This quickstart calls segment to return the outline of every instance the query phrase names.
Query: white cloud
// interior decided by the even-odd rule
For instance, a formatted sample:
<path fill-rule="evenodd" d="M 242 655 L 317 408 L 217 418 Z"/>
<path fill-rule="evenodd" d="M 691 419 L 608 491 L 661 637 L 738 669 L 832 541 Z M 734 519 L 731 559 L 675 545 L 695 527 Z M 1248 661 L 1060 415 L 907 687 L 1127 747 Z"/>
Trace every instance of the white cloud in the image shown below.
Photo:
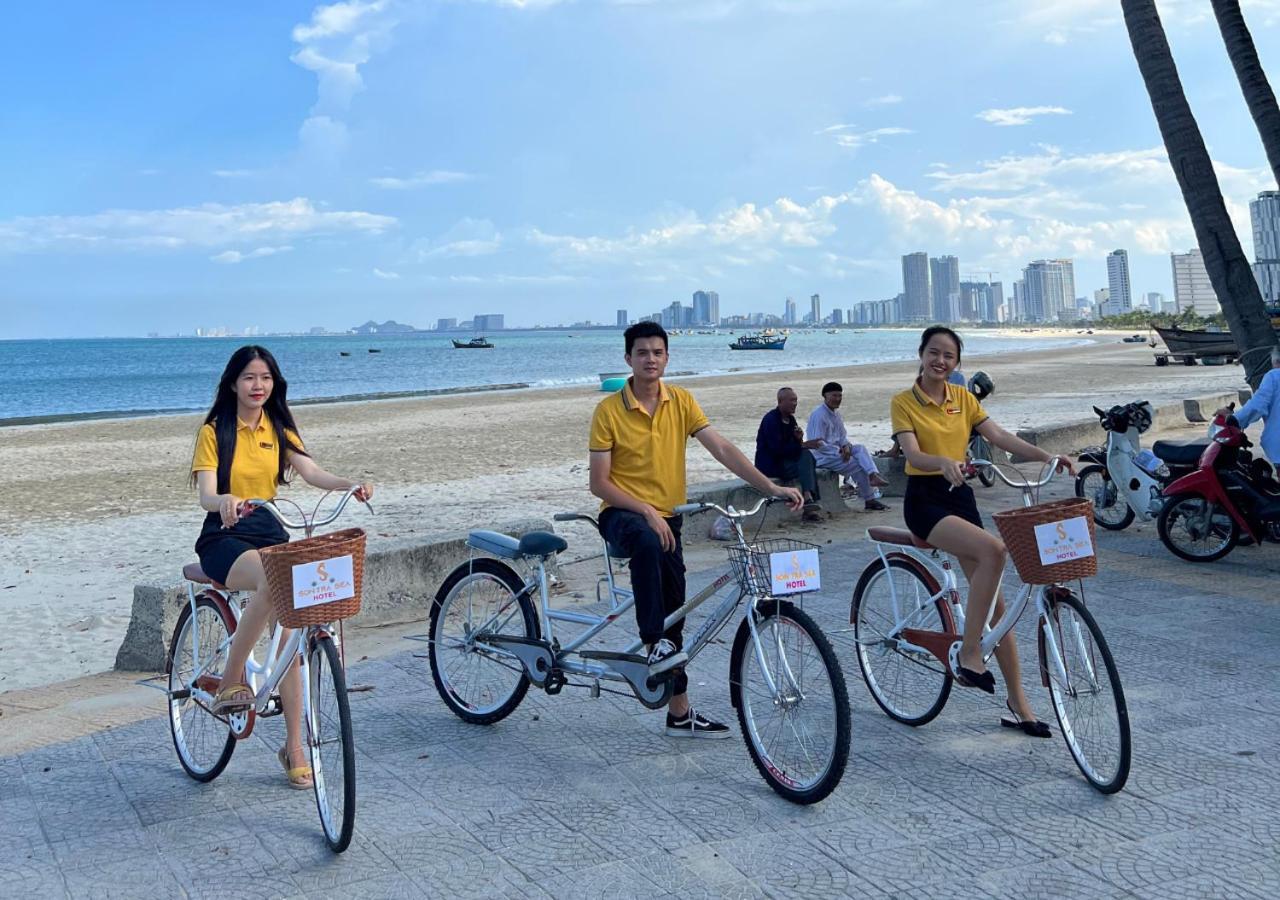
<path fill-rule="evenodd" d="M 1071 110 L 1058 106 L 1035 106 L 1033 107 L 1019 107 L 1000 109 L 996 108 L 984 110 L 976 114 L 976 118 L 980 119 L 994 125 L 1004 127 L 1025 125 L 1030 123 L 1036 117 L 1048 115 L 1072 115 Z"/>
<path fill-rule="evenodd" d="M 486 219 L 474 219 L 467 217 L 458 222 L 436 240 L 418 242 L 414 248 L 418 261 L 425 261 L 429 259 L 461 257 L 474 257 L 490 255 L 498 252 L 503 243 L 503 237 L 492 222 Z"/>
<path fill-rule="evenodd" d="M 857 132 L 855 124 L 834 124 L 816 131 L 815 135 L 831 135 L 838 145 L 847 149 L 857 149 L 865 145 L 878 143 L 882 138 L 901 135 L 912 134 L 912 130 L 897 126 L 889 126 Z"/>
<path fill-rule="evenodd" d="M 291 251 L 293 247 L 289 245 L 282 246 L 263 246 L 248 252 L 243 252 L 235 250 L 228 250 L 210 257 L 211 261 L 226 264 L 237 264 L 245 260 L 267 257 Z"/>
<path fill-rule="evenodd" d="M 371 178 L 370 182 L 378 187 L 395 190 L 405 190 L 429 186 L 462 182 L 471 180 L 474 176 L 467 173 L 447 170 L 434 170 L 417 173 L 408 177 L 379 177 Z"/>
<path fill-rule="evenodd" d="M 371 271 L 375 277 L 385 280 L 399 280 L 401 276 L 397 273 L 392 271 L 385 271 L 376 267 Z"/>
<path fill-rule="evenodd" d="M 256 174 L 253 170 L 245 169 L 215 169 L 212 174 L 218 178 L 227 179 L 238 179 L 250 177 Z"/>
<path fill-rule="evenodd" d="M 398 224 L 396 218 L 367 212 L 318 209 L 310 199 L 300 197 L 287 201 L 227 205 L 214 203 L 161 210 L 111 210 L 85 215 L 24 217 L 0 221 L 0 252 L 37 252 L 49 250 L 119 250 L 213 248 L 265 240 L 345 233 L 379 234 Z"/>
<path fill-rule="evenodd" d="M 891 93 L 863 101 L 863 106 L 873 108 L 899 104 L 903 101 L 903 97 L 895 93 Z"/>

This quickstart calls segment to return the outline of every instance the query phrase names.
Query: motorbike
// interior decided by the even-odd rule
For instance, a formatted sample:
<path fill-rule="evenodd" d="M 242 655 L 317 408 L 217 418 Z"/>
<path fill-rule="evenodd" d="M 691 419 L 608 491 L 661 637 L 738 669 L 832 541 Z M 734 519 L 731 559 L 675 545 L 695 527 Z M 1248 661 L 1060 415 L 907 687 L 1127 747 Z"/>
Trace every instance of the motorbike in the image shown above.
<path fill-rule="evenodd" d="M 1214 420 L 1216 433 L 1200 456 L 1197 469 L 1169 484 L 1163 492 L 1166 499 L 1157 523 L 1160 539 L 1174 554 L 1187 561 L 1206 562 L 1223 558 L 1239 543 L 1259 544 L 1264 540 L 1280 543 L 1280 484 L 1270 463 L 1261 458 L 1255 458 L 1249 450 L 1252 444 L 1232 415 L 1217 415 Z"/>
<path fill-rule="evenodd" d="M 1096 524 L 1109 530 L 1124 530 L 1137 518 L 1146 522 L 1158 517 L 1166 503 L 1164 489 L 1179 478 L 1193 471 L 1209 441 L 1205 439 L 1182 442 L 1157 440 L 1150 451 L 1142 449 L 1140 438 L 1152 425 L 1153 411 L 1149 401 L 1137 401 L 1122 406 L 1117 404 L 1106 411 L 1093 407 L 1108 438 L 1105 446 L 1086 449 L 1077 458 L 1082 465 L 1075 483 L 1075 496 L 1090 499 Z"/>
<path fill-rule="evenodd" d="M 979 371 L 968 380 L 967 388 L 981 403 L 995 391 L 992 379 L 984 371 Z M 971 434 L 967 450 L 968 459 L 978 459 L 992 461 L 997 461 L 992 454 L 993 449 L 986 440 L 975 429 Z M 991 487 L 995 482 L 996 474 L 990 466 L 973 467 L 972 474 L 966 476 L 971 479 L 976 477 L 984 487 Z"/>

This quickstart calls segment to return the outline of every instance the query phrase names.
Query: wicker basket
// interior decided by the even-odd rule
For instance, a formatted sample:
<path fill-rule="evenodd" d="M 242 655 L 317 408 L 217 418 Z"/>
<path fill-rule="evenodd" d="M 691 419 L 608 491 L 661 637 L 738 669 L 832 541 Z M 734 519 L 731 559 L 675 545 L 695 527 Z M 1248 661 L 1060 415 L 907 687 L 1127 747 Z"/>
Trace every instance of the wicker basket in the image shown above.
<path fill-rule="evenodd" d="M 275 614 L 282 626 L 293 628 L 325 624 L 356 615 L 361 609 L 362 588 L 366 535 L 362 529 L 351 528 L 265 548 L 260 551 L 268 585 L 268 591 Z M 352 559 L 354 597 L 318 604 L 299 609 L 294 609 L 293 570 L 295 566 L 350 555 Z"/>
<path fill-rule="evenodd" d="M 1024 583 L 1035 585 L 1051 584 L 1095 576 L 1097 572 L 1096 539 L 1092 505 L 1088 499 L 1073 497 L 1000 512 L 994 515 L 994 519 L 1019 575 Z M 1035 531 L 1035 527 L 1078 517 L 1086 520 L 1090 542 L 1095 548 L 1094 555 L 1046 565 L 1041 562 Z"/>

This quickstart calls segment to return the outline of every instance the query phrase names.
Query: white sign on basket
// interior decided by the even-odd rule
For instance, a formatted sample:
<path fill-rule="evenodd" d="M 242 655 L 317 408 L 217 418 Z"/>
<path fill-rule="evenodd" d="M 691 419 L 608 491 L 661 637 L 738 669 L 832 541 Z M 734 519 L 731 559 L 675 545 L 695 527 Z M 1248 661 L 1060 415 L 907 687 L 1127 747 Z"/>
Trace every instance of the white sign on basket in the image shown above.
<path fill-rule="evenodd" d="M 292 566 L 293 608 L 299 610 L 331 602 L 353 598 L 355 594 L 353 560 L 351 554 L 314 562 Z"/>
<path fill-rule="evenodd" d="M 771 553 L 770 555 L 771 594 L 775 596 L 817 591 L 821 589 L 819 555 L 817 548 Z"/>
<path fill-rule="evenodd" d="M 1075 517 L 1070 519 L 1038 525 L 1034 529 L 1041 565 L 1049 565 L 1094 556 L 1094 548 L 1090 537 L 1087 520 L 1083 517 Z"/>

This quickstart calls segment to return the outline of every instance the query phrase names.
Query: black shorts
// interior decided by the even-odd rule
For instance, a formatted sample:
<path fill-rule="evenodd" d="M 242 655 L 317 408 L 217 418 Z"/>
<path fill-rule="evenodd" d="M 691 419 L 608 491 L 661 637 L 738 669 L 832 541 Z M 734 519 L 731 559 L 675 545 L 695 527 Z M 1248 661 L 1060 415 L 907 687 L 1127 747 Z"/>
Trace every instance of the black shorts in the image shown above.
<path fill-rule="evenodd" d="M 981 528 L 983 524 L 972 488 L 967 484 L 953 489 L 942 475 L 909 475 L 907 481 L 903 509 L 906 526 L 916 536 L 927 541 L 930 533 L 941 520 L 949 516 L 957 516 Z"/>
<path fill-rule="evenodd" d="M 257 508 L 230 528 L 223 528 L 220 513 L 208 513 L 195 547 L 202 568 L 207 576 L 221 584 L 225 584 L 230 570 L 237 559 L 245 552 L 287 542 L 290 535 L 268 510 Z"/>

